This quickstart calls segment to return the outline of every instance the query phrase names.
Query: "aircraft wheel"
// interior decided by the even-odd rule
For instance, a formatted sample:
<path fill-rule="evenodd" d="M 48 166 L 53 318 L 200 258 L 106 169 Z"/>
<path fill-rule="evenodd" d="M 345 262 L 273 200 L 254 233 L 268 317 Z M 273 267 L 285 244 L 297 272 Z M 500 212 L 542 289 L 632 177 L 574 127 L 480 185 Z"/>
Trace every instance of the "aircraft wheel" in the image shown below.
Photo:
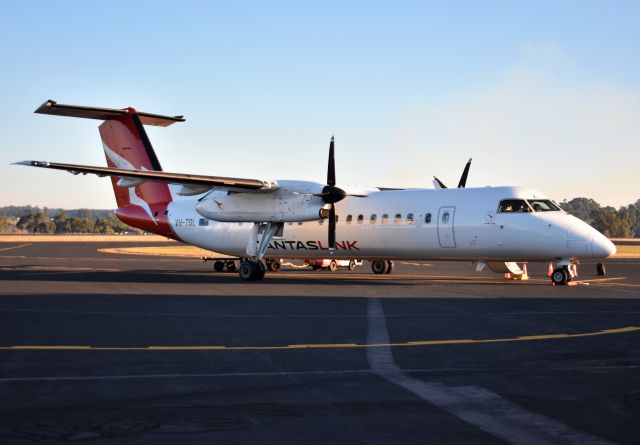
<path fill-rule="evenodd" d="M 559 285 L 566 285 L 566 284 L 569 280 L 569 274 L 567 270 L 563 267 L 564 268 L 558 268 L 554 270 L 551 276 L 551 279 L 554 284 Z"/>
<path fill-rule="evenodd" d="M 253 263 L 254 271 L 254 280 L 261 280 L 264 278 L 266 270 L 264 263 L 262 261 L 258 261 Z"/>
<path fill-rule="evenodd" d="M 385 274 L 387 271 L 389 266 L 387 260 L 375 260 L 371 261 L 371 267 L 374 274 Z"/>
<path fill-rule="evenodd" d="M 281 263 L 280 260 L 272 260 L 267 262 L 267 267 L 270 271 L 274 272 L 278 272 L 279 271 L 281 267 Z"/>
<path fill-rule="evenodd" d="M 224 262 L 220 261 L 215 261 L 213 265 L 214 270 L 217 272 L 221 272 L 223 271 L 225 266 Z"/>
<path fill-rule="evenodd" d="M 348 267 L 350 271 L 352 271 L 356 268 L 356 264 L 354 260 L 350 260 L 349 265 Z"/>
<path fill-rule="evenodd" d="M 248 281 L 253 280 L 254 270 L 253 263 L 249 261 L 241 261 L 239 269 L 239 274 L 242 280 Z"/>
<path fill-rule="evenodd" d="M 604 264 L 602 263 L 597 263 L 597 268 L 596 266 L 598 276 L 605 276 L 606 274 L 606 269 Z"/>
<path fill-rule="evenodd" d="M 388 266 L 386 271 L 385 274 L 390 274 L 394 271 L 395 267 L 395 265 L 394 261 L 391 260 L 387 260 L 387 264 Z"/>
<path fill-rule="evenodd" d="M 226 267 L 227 271 L 232 272 L 234 272 L 236 269 L 236 265 L 235 261 L 227 261 L 226 263 Z"/>
<path fill-rule="evenodd" d="M 338 268 L 338 266 L 335 260 L 332 260 L 329 265 L 328 268 L 331 272 L 335 272 Z"/>

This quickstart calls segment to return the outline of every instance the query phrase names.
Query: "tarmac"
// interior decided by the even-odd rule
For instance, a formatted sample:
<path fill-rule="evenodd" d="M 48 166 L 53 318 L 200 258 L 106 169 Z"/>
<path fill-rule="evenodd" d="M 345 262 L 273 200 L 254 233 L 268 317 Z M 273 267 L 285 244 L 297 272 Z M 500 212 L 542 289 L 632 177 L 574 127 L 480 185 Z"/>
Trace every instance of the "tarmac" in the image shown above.
<path fill-rule="evenodd" d="M 1 243 L 0 248 L 0 413 L 0 444 L 81 442 L 131 444 L 274 443 L 476 443 L 640 443 L 640 259 L 606 260 L 607 277 L 596 276 L 594 263 L 581 264 L 577 286 L 551 286 L 544 265 L 529 265 L 529 281 L 508 281 L 488 270 L 477 274 L 469 263 L 400 262 L 392 275 L 373 275 L 367 264 L 353 271 L 313 271 L 286 267 L 258 282 L 241 282 L 236 273 L 215 273 L 211 264 L 194 259 L 99 253 L 105 243 Z"/>

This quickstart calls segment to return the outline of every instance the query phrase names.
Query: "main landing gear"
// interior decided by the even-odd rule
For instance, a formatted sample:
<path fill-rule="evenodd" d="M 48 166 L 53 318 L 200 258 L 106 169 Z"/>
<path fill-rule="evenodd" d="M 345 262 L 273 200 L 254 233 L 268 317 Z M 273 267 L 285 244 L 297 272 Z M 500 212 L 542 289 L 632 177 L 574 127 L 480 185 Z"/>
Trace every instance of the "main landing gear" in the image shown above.
<path fill-rule="evenodd" d="M 260 280 L 264 278 L 266 270 L 263 261 L 242 260 L 240 263 L 239 272 L 240 277 L 245 281 L 249 281 Z"/>
<path fill-rule="evenodd" d="M 279 233 L 281 236 L 283 229 L 283 223 L 254 223 L 249 241 L 246 248 L 248 259 L 243 259 L 240 263 L 239 274 L 242 279 L 246 281 L 252 281 L 264 279 L 266 268 L 262 259 L 273 236 Z M 269 262 L 268 268 L 273 271 L 274 262 Z M 276 266 L 279 270 L 280 263 Z"/>
<path fill-rule="evenodd" d="M 379 260 L 375 260 L 371 261 L 371 267 L 374 274 L 389 274 L 393 272 L 395 265 L 392 260 L 386 260 L 383 259 Z"/>

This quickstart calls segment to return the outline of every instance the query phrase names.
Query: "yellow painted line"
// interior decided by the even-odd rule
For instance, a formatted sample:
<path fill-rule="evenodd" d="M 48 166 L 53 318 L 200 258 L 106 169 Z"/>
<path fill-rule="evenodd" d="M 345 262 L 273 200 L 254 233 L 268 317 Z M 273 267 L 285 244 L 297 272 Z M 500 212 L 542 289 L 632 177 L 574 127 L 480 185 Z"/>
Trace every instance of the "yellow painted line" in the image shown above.
<path fill-rule="evenodd" d="M 142 246 L 128 247 L 106 248 L 101 248 L 96 251 L 109 254 L 130 255 L 157 256 L 181 257 L 196 258 L 200 259 L 203 256 L 213 256 L 223 258 L 232 258 L 226 255 L 220 254 L 193 246 Z"/>
<path fill-rule="evenodd" d="M 90 346 L 65 346 L 61 345 L 57 346 L 45 346 L 30 345 L 26 346 L 16 346 L 6 347 L 2 349 L 11 349 L 32 350 L 87 350 L 94 349 Z"/>
<path fill-rule="evenodd" d="M 598 282 L 596 283 L 605 282 L 618 281 L 627 279 L 627 277 L 611 277 L 609 278 L 596 278 L 584 280 L 582 281 L 591 282 Z"/>
<path fill-rule="evenodd" d="M 189 351 L 193 350 L 208 351 L 216 351 L 223 350 L 227 351 L 244 350 L 279 350 L 312 349 L 364 348 L 389 347 L 405 347 L 464 344 L 499 343 L 535 341 L 576 338 L 591 336 L 609 335 L 636 332 L 640 331 L 640 327 L 631 326 L 626 327 L 602 330 L 584 333 L 570 334 L 561 333 L 489 339 L 458 339 L 411 341 L 399 343 L 373 344 L 337 343 L 296 344 L 273 346 L 226 346 L 222 345 L 186 346 L 159 346 L 137 347 L 103 347 L 81 346 L 45 345 L 1 346 L 0 350 L 81 350 L 104 351 Z"/>

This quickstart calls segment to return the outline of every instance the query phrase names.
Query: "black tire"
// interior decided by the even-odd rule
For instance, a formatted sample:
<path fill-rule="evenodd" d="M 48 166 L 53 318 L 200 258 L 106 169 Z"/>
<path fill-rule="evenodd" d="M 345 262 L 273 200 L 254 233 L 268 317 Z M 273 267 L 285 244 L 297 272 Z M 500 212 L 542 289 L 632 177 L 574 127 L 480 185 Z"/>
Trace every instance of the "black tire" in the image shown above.
<path fill-rule="evenodd" d="M 266 272 L 266 268 L 263 262 L 261 261 L 257 261 L 259 262 L 253 262 L 254 272 L 253 280 L 262 280 L 264 277 Z"/>
<path fill-rule="evenodd" d="M 387 260 L 387 266 L 388 264 L 387 271 L 386 270 L 385 274 L 390 274 L 394 271 L 395 267 L 395 265 L 394 261 L 390 260 Z"/>
<path fill-rule="evenodd" d="M 281 264 L 280 260 L 271 260 L 267 262 L 267 267 L 269 271 L 273 272 L 277 272 L 279 271 L 281 267 Z"/>
<path fill-rule="evenodd" d="M 254 263 L 249 261 L 240 261 L 239 274 L 241 279 L 247 281 L 255 280 L 254 279 Z"/>
<path fill-rule="evenodd" d="M 213 265 L 214 270 L 217 272 L 221 272 L 223 271 L 225 266 L 224 262 L 220 261 L 215 261 Z"/>
<path fill-rule="evenodd" d="M 597 268 L 596 266 L 598 276 L 605 276 L 606 274 L 606 269 L 604 264 L 602 263 L 597 263 Z"/>
<path fill-rule="evenodd" d="M 335 272 L 338 268 L 338 265 L 336 261 L 334 260 L 332 260 L 329 264 L 328 268 L 331 272 Z"/>
<path fill-rule="evenodd" d="M 375 260 L 371 261 L 371 268 L 374 274 L 384 274 L 387 272 L 388 266 L 387 260 Z"/>
<path fill-rule="evenodd" d="M 226 267 L 227 271 L 232 272 L 234 272 L 236 269 L 236 265 L 235 261 L 227 261 L 226 263 Z"/>
<path fill-rule="evenodd" d="M 313 265 L 312 268 L 313 271 L 317 271 L 317 270 L 321 269 L 321 267 L 317 265 Z"/>
<path fill-rule="evenodd" d="M 566 268 L 562 267 L 564 268 L 558 268 L 554 270 L 551 276 L 551 279 L 554 284 L 559 285 L 566 285 L 566 284 L 569 280 L 569 276 L 570 276 Z"/>
<path fill-rule="evenodd" d="M 348 267 L 350 271 L 353 271 L 356 267 L 356 262 L 354 260 L 350 260 L 349 265 Z"/>

